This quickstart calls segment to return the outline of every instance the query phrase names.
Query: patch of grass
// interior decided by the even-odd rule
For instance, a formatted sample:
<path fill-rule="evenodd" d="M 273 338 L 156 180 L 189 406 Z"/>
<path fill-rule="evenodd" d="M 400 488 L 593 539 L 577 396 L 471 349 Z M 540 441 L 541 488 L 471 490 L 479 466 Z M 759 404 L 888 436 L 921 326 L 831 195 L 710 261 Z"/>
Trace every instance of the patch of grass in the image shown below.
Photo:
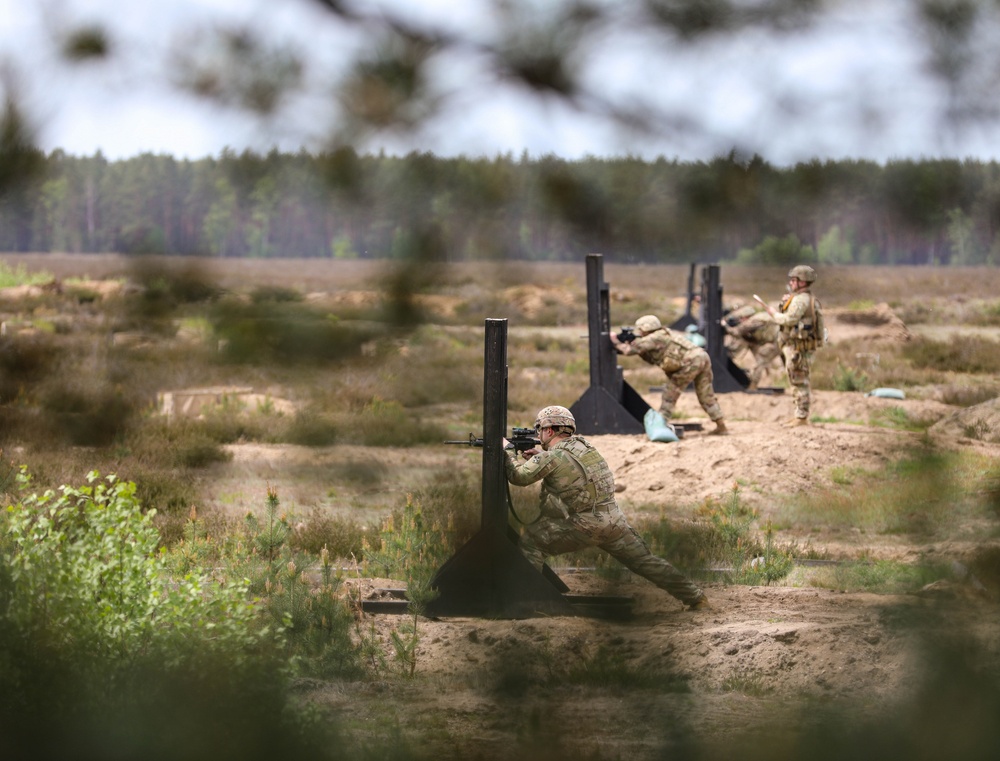
<path fill-rule="evenodd" d="M 912 420 L 905 408 L 894 405 L 874 409 L 869 416 L 869 424 L 873 426 L 887 428 L 910 431 L 924 431 L 935 421 L 925 419 L 921 420 Z"/>
<path fill-rule="evenodd" d="M 66 384 L 55 382 L 48 385 L 42 396 L 42 409 L 50 417 L 53 427 L 64 435 L 70 443 L 77 446 L 96 447 L 107 446 L 126 433 L 135 414 L 135 400 L 126 395 L 121 388 L 99 383 L 89 385 L 72 379 Z"/>
<path fill-rule="evenodd" d="M 858 561 L 815 569 L 809 579 L 809 584 L 816 587 L 852 592 L 867 592 L 877 594 L 909 594 L 917 591 L 931 582 L 951 577 L 950 571 L 943 566 L 906 564 L 895 560 L 876 560 L 874 561 Z"/>
<path fill-rule="evenodd" d="M 331 446 L 337 442 L 340 426 L 333 420 L 317 411 L 299 411 L 292 419 L 285 430 L 282 438 L 285 442 L 302 446 L 319 447 Z"/>
<path fill-rule="evenodd" d="M 902 350 L 904 355 L 916 368 L 945 368 L 954 372 L 976 374 L 1000 374 L 1000 347 L 995 340 L 973 335 L 957 335 L 948 341 L 938 341 L 922 337 L 918 337 L 906 343 Z"/>
<path fill-rule="evenodd" d="M 768 683 L 765 676 L 759 672 L 742 672 L 729 674 L 722 683 L 722 691 L 736 693 L 749 697 L 761 697 L 771 694 L 774 690 L 773 686 Z"/>
<path fill-rule="evenodd" d="M 830 470 L 829 474 L 832 482 L 839 485 L 851 485 L 859 473 L 859 468 L 850 468 L 842 466 L 836 466 Z"/>
<path fill-rule="evenodd" d="M 969 318 L 969 322 L 973 324 L 991 326 L 1000 326 L 1000 300 L 984 301 L 979 304 L 977 312 Z"/>
<path fill-rule="evenodd" d="M 958 513 L 968 519 L 981 511 L 976 495 L 981 486 L 986 470 L 982 456 L 974 453 L 939 453 L 929 448 L 906 453 L 901 459 L 891 462 L 879 471 L 859 471 L 850 484 L 842 484 L 830 489 L 815 489 L 789 499 L 774 518 L 784 525 L 794 525 L 804 529 L 812 527 L 849 528 L 876 534 L 909 534 L 926 537 L 947 537 Z"/>
<path fill-rule="evenodd" d="M 870 382 L 867 374 L 861 370 L 838 363 L 837 368 L 833 376 L 833 389 L 839 391 L 862 391 L 869 387 Z"/>
<path fill-rule="evenodd" d="M 616 690 L 648 689 L 663 693 L 690 693 L 688 682 L 683 676 L 650 668 L 635 661 L 618 645 L 600 645 L 591 652 L 577 652 L 564 667 L 566 673 L 555 675 L 553 682 L 560 684 L 568 684 Z"/>
<path fill-rule="evenodd" d="M 29 272 L 26 267 L 22 264 L 12 267 L 5 261 L 0 261 L 0 288 L 7 288 L 25 285 L 39 285 L 51 282 L 55 278 L 51 273 L 44 271 Z"/>
<path fill-rule="evenodd" d="M 961 407 L 972 407 L 994 399 L 1000 396 L 1000 389 L 993 383 L 980 384 L 961 383 L 963 384 L 941 384 L 935 388 L 937 396 L 943 403 Z"/>
<path fill-rule="evenodd" d="M 213 464 L 227 462 L 232 459 L 232 454 L 226 450 L 215 440 L 203 433 L 196 433 L 178 442 L 172 453 L 173 464 L 178 467 L 193 469 L 205 468 Z"/>
<path fill-rule="evenodd" d="M 364 545 L 368 538 L 368 532 L 355 521 L 334 517 L 324 513 L 321 508 L 314 506 L 307 514 L 299 519 L 293 516 L 290 520 L 292 528 L 289 538 L 289 545 L 295 550 L 319 556 L 324 549 L 328 552 L 330 558 L 345 560 L 351 558 L 362 560 L 364 555 Z"/>
<path fill-rule="evenodd" d="M 266 415 L 251 413 L 234 406 L 228 407 L 223 406 L 206 411 L 202 419 L 198 422 L 206 437 L 220 444 L 228 444 L 251 441 L 268 441 L 274 439 L 273 430 L 275 426 Z"/>
<path fill-rule="evenodd" d="M 298 303 L 304 300 L 302 293 L 297 289 L 281 285 L 263 284 L 255 287 L 251 290 L 250 297 L 251 302 L 255 304 L 265 304 L 271 302 Z"/>
<path fill-rule="evenodd" d="M 874 300 L 870 299 L 857 299 L 852 301 L 847 305 L 847 309 L 851 311 L 866 311 L 875 308 L 876 304 Z"/>
<path fill-rule="evenodd" d="M 722 568 L 724 582 L 736 584 L 769 584 L 787 576 L 791 571 L 793 562 L 790 548 L 778 546 L 774 540 L 774 531 L 769 521 L 764 528 L 763 542 L 752 530 L 759 516 L 756 511 L 746 506 L 740 498 L 740 491 L 737 485 L 726 500 L 708 499 L 696 509 L 697 522 L 680 526 L 667 521 L 662 513 L 657 523 L 646 521 L 633 524 L 647 542 L 654 553 L 667 558 L 673 564 L 693 574 L 702 568 Z"/>
<path fill-rule="evenodd" d="M 28 395 L 52 372 L 57 365 L 60 351 L 50 336 L 42 335 L 20 336 L 15 334 L 0 341 L 0 402 L 7 403 Z"/>
<path fill-rule="evenodd" d="M 359 445 L 369 446 L 408 447 L 421 444 L 439 443 L 447 439 L 447 430 L 438 422 L 426 422 L 404 409 L 398 401 L 373 397 L 359 413 L 343 415 L 339 419 L 339 426 L 342 430 L 351 431 L 351 440 Z"/>
<path fill-rule="evenodd" d="M 216 334 L 221 340 L 222 356 L 232 362 L 242 364 L 286 363 L 310 365 L 360 356 L 363 345 L 374 337 L 375 332 L 371 326 L 364 327 L 342 321 L 338 317 L 293 301 L 271 301 L 247 304 L 236 299 L 227 299 L 217 303 L 208 315 Z"/>

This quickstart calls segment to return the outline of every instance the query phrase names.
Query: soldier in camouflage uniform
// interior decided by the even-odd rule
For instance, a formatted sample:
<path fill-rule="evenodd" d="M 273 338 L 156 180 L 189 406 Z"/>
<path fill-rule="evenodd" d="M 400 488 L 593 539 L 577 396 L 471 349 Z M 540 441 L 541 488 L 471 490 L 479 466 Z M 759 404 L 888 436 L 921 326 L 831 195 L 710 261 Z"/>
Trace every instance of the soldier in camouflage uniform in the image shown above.
<path fill-rule="evenodd" d="M 506 450 L 505 466 L 506 478 L 512 484 L 522 487 L 541 480 L 541 515 L 537 521 L 527 526 L 520 540 L 521 550 L 532 565 L 541 570 L 547 556 L 563 554 L 591 546 L 599 547 L 635 573 L 644 577 L 682 602 L 690 609 L 708 608 L 708 601 L 703 592 L 668 562 L 652 553 L 617 505 L 613 475 L 606 461 L 595 448 L 582 437 L 575 434 L 575 419 L 568 408 L 550 405 L 539 412 L 535 423 L 542 449 L 531 449 L 523 453 L 526 462 L 518 463 L 514 450 Z"/>
<path fill-rule="evenodd" d="M 630 342 L 623 342 L 612 331 L 610 338 L 617 352 L 624 355 L 638 355 L 647 362 L 661 368 L 665 374 L 665 384 L 661 399 L 660 412 L 668 424 L 678 398 L 686 387 L 693 382 L 699 403 L 716 426 L 709 435 L 726 434 L 727 430 L 721 408 L 716 398 L 713 387 L 714 378 L 709 355 L 703 348 L 696 346 L 679 333 L 662 326 L 658 318 L 653 315 L 644 315 L 637 320 L 634 327 L 636 338 Z"/>
<path fill-rule="evenodd" d="M 749 390 L 756 390 L 764 374 L 768 372 L 776 359 L 782 355 L 778 345 L 779 333 L 779 325 L 765 312 L 757 312 L 750 306 L 734 311 L 722 321 L 723 329 L 735 342 L 730 348 L 734 354 L 743 348 L 748 349 L 754 358 L 754 365 L 749 374 L 750 380 Z"/>
<path fill-rule="evenodd" d="M 766 311 L 778 326 L 780 331 L 778 341 L 789 382 L 794 390 L 795 416 L 785 426 L 804 426 L 809 424 L 810 402 L 810 372 L 815 350 L 825 338 L 814 334 L 813 329 L 816 322 L 816 301 L 810 289 L 818 274 L 809 265 L 798 265 L 789 271 L 788 292 L 777 309 L 765 304 Z"/>

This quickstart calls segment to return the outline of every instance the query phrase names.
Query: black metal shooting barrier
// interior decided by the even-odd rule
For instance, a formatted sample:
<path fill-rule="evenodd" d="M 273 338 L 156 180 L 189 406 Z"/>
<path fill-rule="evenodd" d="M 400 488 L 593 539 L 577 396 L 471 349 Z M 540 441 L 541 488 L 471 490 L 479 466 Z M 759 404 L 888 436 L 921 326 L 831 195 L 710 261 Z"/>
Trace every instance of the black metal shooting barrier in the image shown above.
<path fill-rule="evenodd" d="M 695 298 L 700 295 L 700 291 L 694 291 L 697 264 L 691 263 L 687 281 L 685 313 L 668 327 L 673 330 L 685 332 L 690 325 L 698 325 L 699 321 L 693 314 L 693 310 Z"/>
<path fill-rule="evenodd" d="M 686 312 L 669 327 L 673 330 L 685 332 L 691 324 L 697 326 L 699 332 L 706 340 L 706 350 L 711 358 L 714 378 L 713 389 L 721 393 L 749 390 L 750 380 L 745 370 L 735 363 L 725 345 L 725 334 L 720 321 L 724 317 L 723 300 L 718 265 L 708 265 L 703 269 L 700 290 L 694 291 L 697 264 L 691 264 L 688 277 Z M 761 387 L 750 393 L 767 394 L 781 394 L 785 389 L 777 387 Z M 693 314 L 696 298 L 700 301 L 697 318 Z"/>
<path fill-rule="evenodd" d="M 750 380 L 745 371 L 734 363 L 724 343 L 724 331 L 721 324 L 723 317 L 723 291 L 720 281 L 720 269 L 718 265 L 707 265 L 702 272 L 701 319 L 699 323 L 699 330 L 706 339 L 706 350 L 711 359 L 713 374 L 713 389 L 719 393 L 745 391 L 750 384 Z"/>
<path fill-rule="evenodd" d="M 568 595 L 565 583 L 546 565 L 540 573 L 525 557 L 517 545 L 518 535 L 508 521 L 509 489 L 504 468 L 503 438 L 506 432 L 507 386 L 507 319 L 487 319 L 485 334 L 482 470 L 482 517 L 480 530 L 438 570 L 430 585 L 438 594 L 425 608 L 424 614 L 430 617 L 526 618 L 541 615 L 591 615 L 603 617 L 624 617 L 631 611 L 631 598 Z M 400 613 L 408 608 L 403 590 L 386 590 L 391 600 L 367 601 L 362 606 L 365 611 Z"/>
<path fill-rule="evenodd" d="M 645 433 L 643 419 L 650 406 L 623 378 L 623 370 L 617 363 L 617 353 L 609 338 L 611 329 L 609 299 L 609 286 L 603 275 L 603 254 L 589 254 L 586 259 L 587 273 L 588 332 L 590 362 L 590 387 L 570 408 L 576 420 L 578 434 L 587 435 Z"/>

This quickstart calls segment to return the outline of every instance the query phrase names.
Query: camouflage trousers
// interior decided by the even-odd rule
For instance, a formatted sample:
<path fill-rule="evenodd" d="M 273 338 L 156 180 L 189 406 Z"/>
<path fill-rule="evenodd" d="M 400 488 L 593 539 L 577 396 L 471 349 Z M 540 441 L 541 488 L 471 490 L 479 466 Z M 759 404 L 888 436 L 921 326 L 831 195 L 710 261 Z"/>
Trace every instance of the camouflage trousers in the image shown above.
<path fill-rule="evenodd" d="M 795 417 L 801 419 L 808 419 L 810 411 L 811 396 L 810 389 L 810 372 L 813 359 L 813 352 L 799 350 L 790 344 L 784 344 L 781 349 L 782 357 L 789 383 L 793 390 L 793 396 L 795 408 Z"/>
<path fill-rule="evenodd" d="M 754 358 L 755 363 L 749 374 L 750 381 L 753 386 L 757 387 L 765 373 L 769 371 L 775 359 L 781 356 L 781 352 L 777 345 L 773 343 L 765 343 L 767 344 L 751 345 L 749 347 Z"/>
<path fill-rule="evenodd" d="M 686 605 L 690 605 L 702 598 L 703 592 L 667 561 L 653 554 L 634 528 L 630 526 L 621 510 L 616 506 L 609 512 L 584 512 L 572 514 L 567 518 L 542 518 L 527 526 L 520 540 L 520 547 L 526 558 L 540 571 L 547 556 L 558 555 L 593 546 L 604 550 L 631 571 L 647 579 Z"/>
<path fill-rule="evenodd" d="M 711 420 L 716 421 L 724 416 L 714 393 L 711 360 L 706 351 L 690 352 L 681 362 L 678 369 L 665 369 L 665 383 L 659 410 L 665 421 L 669 421 L 677 401 L 685 389 L 693 382 L 699 403 Z"/>

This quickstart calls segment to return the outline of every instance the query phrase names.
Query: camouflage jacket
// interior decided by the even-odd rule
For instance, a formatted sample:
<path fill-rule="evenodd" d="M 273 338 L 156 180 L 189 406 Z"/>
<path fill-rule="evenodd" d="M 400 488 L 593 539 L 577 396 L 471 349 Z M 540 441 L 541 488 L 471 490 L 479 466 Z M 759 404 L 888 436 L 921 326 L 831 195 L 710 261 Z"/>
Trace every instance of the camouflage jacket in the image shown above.
<path fill-rule="evenodd" d="M 568 517 L 569 514 L 594 510 L 599 507 L 608 509 L 616 505 L 614 479 L 607 462 L 599 452 L 581 436 L 575 435 L 559 441 L 546 451 L 540 452 L 520 465 L 515 459 L 515 452 L 506 451 L 505 466 L 506 478 L 513 485 L 524 486 L 541 480 L 541 513 L 549 517 Z"/>
<path fill-rule="evenodd" d="M 809 288 L 792 294 L 788 294 L 783 300 L 778 311 L 773 315 L 773 319 L 780 329 L 779 344 L 791 344 L 803 349 L 810 350 L 816 348 L 817 344 L 822 344 L 822 337 L 817 337 L 815 330 L 819 327 L 813 324 L 817 319 L 818 303 Z"/>
<path fill-rule="evenodd" d="M 780 327 L 766 312 L 758 312 L 733 327 L 728 325 L 724 326 L 727 333 L 732 336 L 740 339 L 751 345 L 761 345 L 778 342 Z"/>
<path fill-rule="evenodd" d="M 705 351 L 685 338 L 682 334 L 667 328 L 661 328 L 636 339 L 630 343 L 621 345 L 620 353 L 627 355 L 638 355 L 647 362 L 660 367 L 666 371 L 673 371 L 678 369 L 683 365 L 686 358 L 696 352 Z"/>

